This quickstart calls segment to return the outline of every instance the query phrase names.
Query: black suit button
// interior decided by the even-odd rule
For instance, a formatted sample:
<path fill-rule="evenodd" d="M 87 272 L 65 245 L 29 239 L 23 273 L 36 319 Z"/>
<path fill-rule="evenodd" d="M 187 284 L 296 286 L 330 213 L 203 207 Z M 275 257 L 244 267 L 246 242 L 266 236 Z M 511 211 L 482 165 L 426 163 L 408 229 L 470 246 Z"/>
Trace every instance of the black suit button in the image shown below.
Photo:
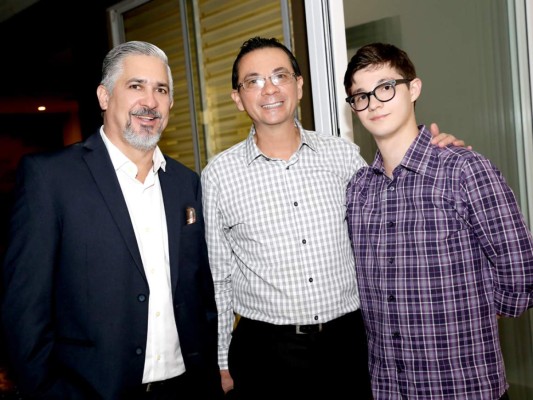
<path fill-rule="evenodd" d="M 146 296 L 143 294 L 139 294 L 137 298 L 139 302 L 145 302 L 146 300 Z"/>
<path fill-rule="evenodd" d="M 135 351 L 137 355 L 142 355 L 143 353 L 143 349 L 141 347 L 137 347 Z"/>

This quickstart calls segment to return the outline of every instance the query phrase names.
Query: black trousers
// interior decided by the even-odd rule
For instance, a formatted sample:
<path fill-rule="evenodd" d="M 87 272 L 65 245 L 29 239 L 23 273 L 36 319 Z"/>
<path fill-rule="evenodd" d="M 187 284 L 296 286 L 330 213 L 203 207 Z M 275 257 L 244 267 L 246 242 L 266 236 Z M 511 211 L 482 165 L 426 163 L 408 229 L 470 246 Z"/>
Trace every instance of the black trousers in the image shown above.
<path fill-rule="evenodd" d="M 138 389 L 131 396 L 132 399 L 137 400 L 168 400 L 181 398 L 186 399 L 194 399 L 194 391 L 188 376 L 185 374 L 165 381 L 155 382 L 151 384 L 146 384 L 140 385 Z"/>
<path fill-rule="evenodd" d="M 372 399 L 368 366 L 367 341 L 360 311 L 356 311 L 323 325 L 320 332 L 317 327 L 311 326 L 301 328 L 305 333 L 297 333 L 295 326 L 279 326 L 241 318 L 233 334 L 229 352 L 229 369 L 234 381 L 234 390 L 231 397 L 241 400 L 284 399 L 326 398 L 331 399 Z"/>
<path fill-rule="evenodd" d="M 187 372 L 177 377 L 164 381 L 141 385 L 130 395 L 123 398 L 126 400 L 219 400 L 225 399 L 220 382 L 218 369 L 215 375 L 208 379 L 211 375 L 205 374 L 191 374 Z"/>

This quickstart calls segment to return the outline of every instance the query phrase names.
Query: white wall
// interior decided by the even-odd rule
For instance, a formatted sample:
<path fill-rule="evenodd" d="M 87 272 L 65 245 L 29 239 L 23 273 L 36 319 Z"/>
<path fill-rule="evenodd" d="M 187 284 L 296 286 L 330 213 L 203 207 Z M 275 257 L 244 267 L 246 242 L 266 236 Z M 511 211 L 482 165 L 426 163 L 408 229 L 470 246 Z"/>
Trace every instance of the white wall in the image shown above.
<path fill-rule="evenodd" d="M 388 17 L 400 17 L 401 37 L 394 43 L 406 51 L 412 59 L 423 82 L 422 96 L 417 103 L 418 122 L 427 124 L 437 122 L 442 131 L 449 132 L 462 139 L 495 162 L 509 178 L 511 186 L 518 192 L 515 137 L 513 119 L 509 117 L 513 111 L 507 18 L 505 1 L 497 0 L 443 0 L 375 0 L 371 2 L 364 0 L 345 0 L 345 25 L 349 27 Z"/>

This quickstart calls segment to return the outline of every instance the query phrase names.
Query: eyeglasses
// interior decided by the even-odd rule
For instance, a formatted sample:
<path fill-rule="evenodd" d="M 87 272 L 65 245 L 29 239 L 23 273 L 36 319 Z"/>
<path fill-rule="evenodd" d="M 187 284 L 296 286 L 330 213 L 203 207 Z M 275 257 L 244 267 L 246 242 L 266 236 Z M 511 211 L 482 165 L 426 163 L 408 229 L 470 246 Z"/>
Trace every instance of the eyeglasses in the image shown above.
<path fill-rule="evenodd" d="M 369 107 L 370 100 L 370 96 L 373 95 L 378 101 L 383 102 L 387 102 L 391 100 L 395 97 L 395 87 L 397 84 L 408 83 L 412 80 L 409 79 L 398 79 L 394 80 L 387 81 L 376 86 L 372 91 L 368 92 L 360 92 L 346 98 L 346 102 L 350 105 L 353 110 L 358 112 L 363 111 Z"/>
<path fill-rule="evenodd" d="M 242 88 L 245 90 L 257 90 L 261 89 L 265 86 L 267 78 L 258 76 L 247 79 L 241 83 L 238 84 L 238 88 Z M 278 86 L 285 85 L 289 83 L 296 77 L 296 73 L 282 72 L 272 74 L 272 75 L 268 77 L 273 85 Z"/>

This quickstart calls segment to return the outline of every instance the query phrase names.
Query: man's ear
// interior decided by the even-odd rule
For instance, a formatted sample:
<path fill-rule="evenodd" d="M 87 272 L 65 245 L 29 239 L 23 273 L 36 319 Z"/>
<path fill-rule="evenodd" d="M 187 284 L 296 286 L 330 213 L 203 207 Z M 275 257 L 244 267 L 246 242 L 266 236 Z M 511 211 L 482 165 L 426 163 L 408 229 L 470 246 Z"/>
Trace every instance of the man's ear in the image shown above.
<path fill-rule="evenodd" d="M 418 78 L 414 78 L 409 84 L 409 88 L 411 96 L 411 101 L 414 102 L 417 100 L 421 93 L 422 85 L 422 81 Z"/>
<path fill-rule="evenodd" d="M 299 76 L 295 79 L 297 79 L 298 97 L 298 98 L 300 101 L 303 95 L 303 87 L 304 81 L 302 76 Z"/>
<path fill-rule="evenodd" d="M 107 89 L 104 85 L 99 85 L 97 88 L 97 96 L 101 110 L 103 111 L 107 110 L 109 98 L 109 94 Z"/>
<path fill-rule="evenodd" d="M 245 111 L 244 107 L 241 100 L 240 94 L 238 90 L 232 90 L 231 95 L 231 96 L 237 107 L 239 111 Z"/>

